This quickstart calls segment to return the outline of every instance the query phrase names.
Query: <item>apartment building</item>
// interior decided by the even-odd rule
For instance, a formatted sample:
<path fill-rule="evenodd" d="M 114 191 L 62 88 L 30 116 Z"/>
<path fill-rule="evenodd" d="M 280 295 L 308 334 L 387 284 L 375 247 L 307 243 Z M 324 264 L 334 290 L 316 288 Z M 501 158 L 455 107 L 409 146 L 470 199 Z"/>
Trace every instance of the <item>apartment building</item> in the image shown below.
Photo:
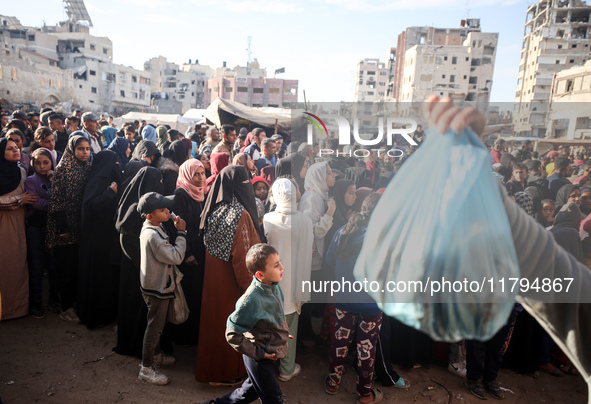
<path fill-rule="evenodd" d="M 515 133 L 521 136 L 552 137 L 561 131 L 551 129 L 548 133 L 548 104 L 551 98 L 552 85 L 554 76 L 563 70 L 579 65 L 584 65 L 591 57 L 590 45 L 591 43 L 589 18 L 591 14 L 591 7 L 581 0 L 542 0 L 527 9 L 521 55 L 518 75 L 513 116 Z"/>

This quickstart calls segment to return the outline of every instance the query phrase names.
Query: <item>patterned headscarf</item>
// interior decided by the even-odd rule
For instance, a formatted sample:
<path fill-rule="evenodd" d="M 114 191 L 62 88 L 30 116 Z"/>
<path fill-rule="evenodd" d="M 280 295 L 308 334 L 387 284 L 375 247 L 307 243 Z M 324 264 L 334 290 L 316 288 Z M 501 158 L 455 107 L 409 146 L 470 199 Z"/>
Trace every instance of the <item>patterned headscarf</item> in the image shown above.
<path fill-rule="evenodd" d="M 534 214 L 533 204 L 533 200 L 531 196 L 527 193 L 523 192 L 517 192 L 514 196 L 517 203 L 523 210 L 525 210 L 528 215 L 533 216 Z"/>
<path fill-rule="evenodd" d="M 75 158 L 75 149 L 82 142 L 89 142 L 85 137 L 77 135 L 69 138 L 64 154 L 54 172 L 52 180 L 52 190 L 48 208 L 47 238 L 46 242 L 48 249 L 56 246 L 77 243 L 79 238 L 79 229 L 81 218 L 81 207 L 84 190 L 91 168 L 89 161 L 83 162 Z M 63 232 L 71 234 L 68 240 L 60 237 Z"/>

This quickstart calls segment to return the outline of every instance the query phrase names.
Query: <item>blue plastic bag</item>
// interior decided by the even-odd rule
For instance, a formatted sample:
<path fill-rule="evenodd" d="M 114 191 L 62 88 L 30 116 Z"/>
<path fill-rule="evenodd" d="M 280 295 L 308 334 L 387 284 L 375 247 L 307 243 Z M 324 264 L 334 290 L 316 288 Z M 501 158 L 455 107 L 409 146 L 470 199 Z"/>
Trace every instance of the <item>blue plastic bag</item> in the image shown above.
<path fill-rule="evenodd" d="M 488 340 L 506 323 L 514 304 L 517 288 L 511 290 L 512 281 L 508 278 L 519 278 L 519 269 L 510 228 L 497 182 L 491 174 L 491 157 L 481 141 L 469 128 L 459 135 L 449 132 L 443 135 L 433 133 L 428 136 L 419 150 L 405 162 L 385 191 L 371 218 L 362 249 L 355 268 L 355 277 L 361 281 L 375 282 L 369 293 L 384 312 L 406 324 L 426 333 L 436 340 L 451 341 L 466 339 Z"/>

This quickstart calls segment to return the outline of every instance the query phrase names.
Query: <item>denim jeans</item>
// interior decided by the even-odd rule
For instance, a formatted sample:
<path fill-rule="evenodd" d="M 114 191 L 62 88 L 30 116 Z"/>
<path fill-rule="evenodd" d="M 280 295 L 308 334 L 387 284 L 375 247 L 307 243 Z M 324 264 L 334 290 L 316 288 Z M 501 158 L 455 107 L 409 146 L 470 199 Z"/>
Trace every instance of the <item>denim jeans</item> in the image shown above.
<path fill-rule="evenodd" d="M 248 376 L 241 386 L 232 392 L 221 398 L 216 399 L 215 404 L 245 404 L 250 403 L 258 399 L 264 404 L 283 404 L 283 399 L 282 392 L 274 375 L 274 361 L 267 359 L 255 360 L 245 355 L 242 355 Z"/>
<path fill-rule="evenodd" d="M 58 291 L 58 286 L 56 276 L 54 272 L 54 263 L 53 256 L 45 250 L 45 245 L 46 229 L 37 227 L 29 226 L 26 233 L 27 243 L 27 250 L 29 277 L 30 300 L 34 303 L 40 303 L 43 301 L 42 290 L 42 279 L 45 268 L 49 274 L 50 294 L 51 297 L 57 297 Z"/>

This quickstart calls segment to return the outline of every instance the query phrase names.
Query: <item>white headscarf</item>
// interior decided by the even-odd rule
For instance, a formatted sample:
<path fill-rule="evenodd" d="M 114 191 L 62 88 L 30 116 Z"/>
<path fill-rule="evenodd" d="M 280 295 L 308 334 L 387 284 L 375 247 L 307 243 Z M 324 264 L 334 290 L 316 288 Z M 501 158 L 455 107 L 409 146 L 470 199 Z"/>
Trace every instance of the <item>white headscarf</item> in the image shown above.
<path fill-rule="evenodd" d="M 328 200 L 329 196 L 328 192 L 329 188 L 326 182 L 327 164 L 326 162 L 319 162 L 311 165 L 308 170 L 306 174 L 304 187 L 305 187 L 306 192 L 313 191 L 321 195 L 325 201 Z"/>
<path fill-rule="evenodd" d="M 289 179 L 283 178 L 279 178 L 272 184 L 272 192 L 273 198 L 277 206 L 276 208 L 276 212 L 287 215 L 294 214 L 297 210 L 296 196 L 297 192 L 294 184 Z"/>

